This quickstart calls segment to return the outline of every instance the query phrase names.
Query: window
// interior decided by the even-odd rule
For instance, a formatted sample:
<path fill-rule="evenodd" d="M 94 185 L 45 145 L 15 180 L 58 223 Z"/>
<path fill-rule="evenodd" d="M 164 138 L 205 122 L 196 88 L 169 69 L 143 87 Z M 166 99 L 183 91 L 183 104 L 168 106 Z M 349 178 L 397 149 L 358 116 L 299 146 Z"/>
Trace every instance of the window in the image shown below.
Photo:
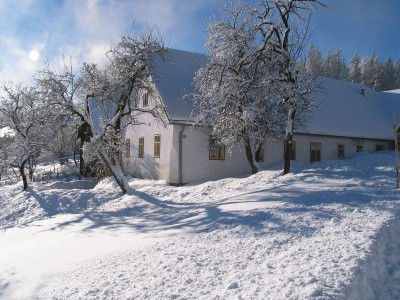
<path fill-rule="evenodd" d="M 344 145 L 345 144 L 338 144 L 338 157 L 339 159 L 343 159 L 345 158 Z"/>
<path fill-rule="evenodd" d="M 376 151 L 380 151 L 384 150 L 384 145 L 378 144 L 376 146 Z"/>
<path fill-rule="evenodd" d="M 149 95 L 150 94 L 146 93 L 144 95 L 143 93 L 142 100 L 143 100 L 142 103 L 144 107 L 149 105 L 149 99 L 148 101 Z"/>
<path fill-rule="evenodd" d="M 296 142 L 294 141 L 292 141 L 291 152 L 291 160 L 296 160 Z M 284 141 L 284 148 L 286 147 L 286 143 Z"/>
<path fill-rule="evenodd" d="M 125 153 L 127 157 L 130 157 L 130 139 L 128 139 L 130 138 L 126 139 L 125 144 Z"/>
<path fill-rule="evenodd" d="M 257 162 L 264 162 L 264 144 L 261 144 L 258 152 L 255 153 L 256 157 L 255 157 Z"/>
<path fill-rule="evenodd" d="M 362 152 L 363 150 L 363 145 L 357 145 L 356 148 L 356 152 Z"/>
<path fill-rule="evenodd" d="M 224 160 L 225 158 L 225 146 L 220 144 L 221 145 L 217 144 L 217 140 L 216 137 L 210 136 L 209 143 L 209 159 L 212 160 Z"/>
<path fill-rule="evenodd" d="M 291 157 L 291 160 L 296 160 L 296 142 L 294 141 L 292 141 Z"/>
<path fill-rule="evenodd" d="M 321 143 L 310 142 L 310 163 L 313 163 L 321 160 Z"/>
<path fill-rule="evenodd" d="M 160 134 L 155 134 L 154 137 L 154 157 L 156 158 L 160 158 Z"/>
<path fill-rule="evenodd" d="M 138 152 L 138 156 L 139 158 L 143 158 L 144 156 L 144 137 L 139 137 L 139 143 Z"/>

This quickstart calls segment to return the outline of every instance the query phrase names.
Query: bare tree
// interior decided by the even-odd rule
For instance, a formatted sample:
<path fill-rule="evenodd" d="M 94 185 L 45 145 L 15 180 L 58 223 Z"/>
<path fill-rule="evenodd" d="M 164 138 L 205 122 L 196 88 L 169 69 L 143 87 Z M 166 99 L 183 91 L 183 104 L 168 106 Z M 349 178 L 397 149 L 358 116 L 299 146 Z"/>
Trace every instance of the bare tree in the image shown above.
<path fill-rule="evenodd" d="M 2 164 L 10 165 L 10 167 L 17 168 L 22 179 L 24 192 L 28 187 L 28 183 L 25 171 L 26 165 L 29 160 L 33 161 L 37 156 L 43 146 L 42 128 L 46 122 L 50 110 L 48 106 L 44 103 L 35 89 L 22 86 L 22 84 L 15 85 L 11 83 L 2 87 L 5 96 L 0 100 L 0 113 L 4 123 L 11 129 L 7 135 L 3 137 L 0 149 L 0 160 Z"/>
<path fill-rule="evenodd" d="M 144 112 L 153 114 L 156 118 L 163 119 L 164 108 L 161 103 L 150 109 L 140 109 L 135 106 L 135 96 L 141 91 L 145 90 L 149 93 L 155 93 L 151 79 L 153 75 L 153 63 L 156 56 L 166 59 L 167 51 L 156 29 L 148 28 L 147 32 L 142 32 L 128 36 L 122 36 L 120 40 L 112 49 L 107 52 L 108 61 L 105 66 L 101 68 L 96 65 L 83 64 L 79 73 L 75 74 L 70 63 L 66 63 L 62 72 L 55 72 L 48 67 L 37 74 L 36 79 L 40 86 L 44 96 L 51 102 L 53 106 L 58 106 L 79 117 L 93 136 L 85 146 L 85 158 L 89 160 L 100 159 L 109 169 L 124 194 L 128 191 L 129 186 L 123 174 L 119 159 L 119 154 L 123 148 L 121 137 L 121 133 L 125 126 L 138 124 L 137 115 Z"/>
<path fill-rule="evenodd" d="M 316 87 L 310 78 L 299 72 L 297 65 L 297 59 L 303 51 L 305 44 L 308 38 L 308 27 L 309 21 L 313 7 L 317 5 L 326 7 L 322 1 L 318 0 L 289 0 L 285 1 L 277 0 L 264 0 L 258 5 L 256 13 L 258 21 L 257 28 L 261 35 L 262 42 L 271 46 L 275 56 L 275 61 L 277 65 L 277 71 L 279 75 L 276 82 L 276 94 L 279 98 L 278 102 L 287 108 L 287 122 L 284 145 L 284 175 L 290 171 L 290 166 L 293 131 L 295 123 L 296 115 L 306 114 L 310 112 L 312 105 L 308 96 Z"/>
<path fill-rule="evenodd" d="M 231 8 L 224 8 L 222 20 L 210 24 L 207 29 L 208 41 L 206 45 L 210 52 L 210 59 L 206 66 L 199 70 L 194 80 L 198 92 L 191 95 L 194 100 L 194 112 L 199 112 L 196 116 L 197 122 L 204 125 L 211 126 L 213 135 L 230 148 L 237 144 L 244 144 L 247 158 L 254 174 L 259 170 L 253 156 L 251 142 L 256 150 L 265 139 L 274 140 L 284 129 L 286 123 L 285 148 L 285 162 L 284 173 L 289 173 L 291 145 L 295 120 L 300 126 L 308 115 L 312 106 L 311 99 L 307 96 L 316 88 L 310 75 L 298 72 L 297 59 L 302 52 L 308 36 L 307 32 L 312 4 L 323 4 L 317 0 L 290 0 L 286 1 L 276 0 L 265 0 L 256 5 L 237 5 Z"/>
<path fill-rule="evenodd" d="M 194 113 L 197 123 L 212 128 L 212 135 L 217 138 L 218 142 L 222 143 L 230 150 L 237 145 L 244 146 L 246 157 L 253 173 L 257 173 L 258 167 L 254 150 L 258 150 L 266 138 L 275 139 L 280 135 L 282 128 L 282 123 L 273 100 L 269 95 L 269 78 L 274 69 L 272 65 L 271 53 L 266 45 L 260 45 L 256 40 L 256 31 L 253 23 L 254 19 L 248 5 L 238 5 L 234 7 L 224 7 L 222 20 L 214 23 L 210 23 L 207 30 L 208 38 L 206 46 L 210 52 L 208 63 L 198 71 L 194 79 L 197 92 L 187 96 L 194 100 Z"/>

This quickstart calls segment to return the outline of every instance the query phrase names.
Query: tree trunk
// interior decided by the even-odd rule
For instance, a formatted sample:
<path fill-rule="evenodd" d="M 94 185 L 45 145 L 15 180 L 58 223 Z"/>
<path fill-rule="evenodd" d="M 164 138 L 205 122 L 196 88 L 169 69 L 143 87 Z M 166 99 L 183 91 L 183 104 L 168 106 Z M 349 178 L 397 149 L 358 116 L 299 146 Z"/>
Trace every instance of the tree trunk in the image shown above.
<path fill-rule="evenodd" d="M 250 165 L 252 170 L 252 174 L 256 174 L 258 172 L 258 168 L 254 161 L 253 156 L 249 139 L 247 138 L 245 141 L 245 146 L 246 156 L 248 161 Z"/>
<path fill-rule="evenodd" d="M 26 191 L 27 187 L 28 189 L 28 185 L 27 178 L 25 172 L 25 162 L 23 162 L 20 166 L 19 168 L 20 174 L 22 178 L 23 184 L 23 191 Z"/>
<path fill-rule="evenodd" d="M 292 134 L 288 134 L 285 139 L 284 144 L 284 174 L 285 174 L 289 173 L 290 169 L 291 154 L 292 144 L 292 139 L 293 135 Z"/>
<path fill-rule="evenodd" d="M 121 166 L 119 161 L 116 156 L 112 159 L 116 162 L 111 166 L 111 170 L 114 178 L 121 189 L 121 190 L 125 195 L 130 189 L 130 187 L 123 174 Z"/>
<path fill-rule="evenodd" d="M 85 123 L 82 123 L 78 130 L 78 136 L 81 140 L 80 147 L 79 152 L 80 150 L 80 175 L 87 177 L 89 177 L 93 176 L 93 172 L 90 170 L 90 166 L 89 165 L 85 163 L 83 156 L 83 147 L 85 143 L 90 142 L 90 141 L 93 136 L 93 134 L 89 125 L 87 122 L 83 122 Z"/>
<path fill-rule="evenodd" d="M 286 134 L 284 144 L 284 175 L 290 172 L 290 166 L 292 147 L 293 132 L 295 113 L 296 115 L 296 109 L 292 106 L 294 105 L 290 105 L 290 107 L 288 115 L 288 122 L 286 130 Z"/>
<path fill-rule="evenodd" d="M 123 174 L 121 166 L 119 161 L 117 155 L 112 155 L 114 156 L 110 157 L 104 151 L 100 150 L 99 149 L 99 153 L 104 162 L 108 167 L 111 172 L 112 172 L 113 176 L 117 183 L 124 195 L 125 194 L 131 189 Z"/>

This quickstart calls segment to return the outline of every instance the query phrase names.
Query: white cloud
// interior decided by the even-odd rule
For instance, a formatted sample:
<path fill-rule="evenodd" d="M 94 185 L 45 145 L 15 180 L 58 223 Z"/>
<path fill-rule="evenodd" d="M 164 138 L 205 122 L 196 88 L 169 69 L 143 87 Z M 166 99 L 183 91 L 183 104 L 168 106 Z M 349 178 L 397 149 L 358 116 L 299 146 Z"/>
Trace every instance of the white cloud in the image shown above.
<path fill-rule="evenodd" d="M 29 57 L 30 50 L 26 50 L 22 48 L 19 41 L 14 39 L 8 38 L 1 38 L 1 49 L 2 55 L 0 61 L 1 67 L 0 74 L 0 78 L 2 83 L 10 81 L 17 82 L 25 81 L 29 80 L 36 71 L 37 68 L 41 61 L 32 61 Z"/>
<path fill-rule="evenodd" d="M 105 51 L 110 48 L 112 40 L 118 41 L 120 34 L 131 34 L 133 21 L 135 21 L 135 29 L 142 27 L 144 23 L 157 26 L 165 40 L 170 42 L 169 46 L 184 49 L 189 40 L 197 34 L 201 37 L 196 21 L 198 12 L 211 3 L 215 3 L 215 0 L 195 0 L 191 1 L 171 0 L 132 0 L 128 1 L 114 0 L 90 0 L 86 1 L 76 0 L 68 0 L 53 3 L 51 9 L 49 4 L 42 0 L 26 0 L 20 1 L 0 0 L 1 6 L 7 10 L 0 12 L 0 50 L 2 54 L 0 58 L 0 83 L 11 79 L 15 81 L 28 81 L 47 58 L 51 66 L 57 68 L 62 65 L 64 57 L 71 59 L 75 68 L 79 68 L 82 62 L 95 63 L 101 63 L 105 58 Z M 32 50 L 40 53 L 41 58 L 36 62 L 29 59 L 29 54 Z M 33 20 L 37 23 L 38 28 L 43 26 L 44 30 L 31 30 L 27 24 Z M 12 22 L 7 23 L 2 15 L 7 15 Z M 23 28 L 22 34 L 14 28 Z M 34 43 L 33 45 L 26 44 L 29 42 Z M 31 10 L 38 14 L 33 14 Z"/>
<path fill-rule="evenodd" d="M 110 47 L 110 42 L 109 44 L 105 43 L 100 43 L 98 44 L 94 44 L 88 45 L 88 47 L 89 51 L 88 51 L 86 56 L 85 57 L 85 61 L 98 64 L 101 65 L 106 59 L 106 53 Z"/>

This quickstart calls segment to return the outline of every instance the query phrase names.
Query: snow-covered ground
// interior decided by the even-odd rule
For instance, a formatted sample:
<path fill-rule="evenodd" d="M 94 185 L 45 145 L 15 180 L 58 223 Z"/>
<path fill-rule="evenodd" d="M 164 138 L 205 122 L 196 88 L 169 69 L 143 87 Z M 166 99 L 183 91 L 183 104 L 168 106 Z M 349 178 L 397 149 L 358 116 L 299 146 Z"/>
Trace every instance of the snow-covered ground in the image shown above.
<path fill-rule="evenodd" d="M 28 192 L 20 192 L 20 185 L 0 187 L 0 299 L 246 299 L 400 299 L 400 245 L 399 192 L 395 188 L 395 161 L 393 152 L 385 151 L 372 154 L 359 154 L 354 159 L 321 162 L 311 165 L 293 164 L 292 173 L 283 177 L 278 166 L 251 176 L 173 187 L 161 181 L 130 179 L 130 184 L 135 191 L 123 196 L 111 178 L 96 185 L 88 181 L 56 181 L 46 184 L 34 184 Z"/>

